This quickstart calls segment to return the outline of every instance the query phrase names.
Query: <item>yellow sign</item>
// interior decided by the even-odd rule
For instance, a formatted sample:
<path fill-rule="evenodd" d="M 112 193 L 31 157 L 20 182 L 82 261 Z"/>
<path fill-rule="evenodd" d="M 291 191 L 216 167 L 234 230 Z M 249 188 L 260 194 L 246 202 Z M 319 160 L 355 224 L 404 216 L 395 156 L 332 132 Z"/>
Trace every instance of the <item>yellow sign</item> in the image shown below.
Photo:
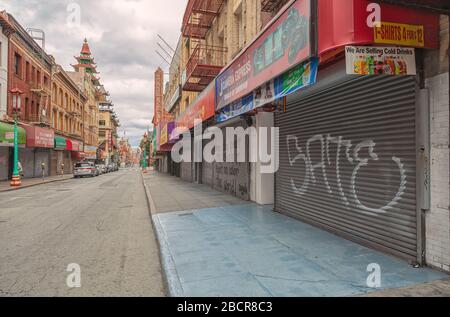
<path fill-rule="evenodd" d="M 166 145 L 164 144 L 168 143 L 168 126 L 169 125 L 165 124 L 161 131 L 160 140 L 160 145 Z"/>
<path fill-rule="evenodd" d="M 374 33 L 375 43 L 388 44 L 409 46 L 416 47 L 425 47 L 424 30 L 424 26 L 393 23 L 385 22 L 381 22 L 379 25 L 374 27 Z"/>

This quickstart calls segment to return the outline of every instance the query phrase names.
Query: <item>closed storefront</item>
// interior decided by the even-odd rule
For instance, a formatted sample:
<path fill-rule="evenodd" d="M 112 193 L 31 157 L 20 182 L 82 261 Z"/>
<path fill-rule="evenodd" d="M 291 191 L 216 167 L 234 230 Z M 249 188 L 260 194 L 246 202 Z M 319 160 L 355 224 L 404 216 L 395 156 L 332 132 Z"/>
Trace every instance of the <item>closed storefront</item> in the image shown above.
<path fill-rule="evenodd" d="M 44 175 L 46 177 L 50 175 L 50 152 L 54 145 L 54 131 L 49 129 L 24 124 L 23 127 L 26 131 L 26 138 L 27 154 L 29 157 L 25 160 L 30 161 L 30 166 L 24 165 L 25 175 L 27 175 L 27 170 L 31 171 L 28 177 L 43 177 L 42 168 L 42 164 L 45 164 Z M 33 160 L 32 162 L 29 160 Z"/>
<path fill-rule="evenodd" d="M 68 154 L 66 154 L 71 152 L 65 151 L 67 147 L 67 139 L 63 137 L 57 136 L 55 136 L 54 141 L 54 149 L 51 154 L 51 162 L 50 171 L 52 176 L 60 175 L 61 173 L 61 168 L 63 163 L 65 165 L 64 169 L 66 169 L 66 165 L 68 162 L 66 158 Z"/>
<path fill-rule="evenodd" d="M 242 119 L 228 121 L 226 126 L 222 127 L 222 131 L 224 140 L 223 151 L 223 162 L 215 162 L 212 164 L 213 170 L 213 188 L 217 190 L 234 196 L 244 200 L 250 200 L 250 172 L 249 153 L 248 149 L 249 139 L 247 138 L 243 149 L 239 147 L 238 137 L 236 136 L 232 139 L 227 137 L 227 128 L 233 130 L 237 128 L 247 129 L 247 123 Z M 238 159 L 238 155 L 241 151 L 245 151 L 245 162 L 240 162 Z M 234 147 L 234 157 L 227 157 L 231 152 L 226 151 L 229 146 Z"/>
<path fill-rule="evenodd" d="M 202 169 L 201 175 L 202 177 L 202 182 L 203 184 L 212 186 L 213 182 L 213 168 L 214 164 L 212 163 L 207 162 L 203 162 L 201 167 Z"/>
<path fill-rule="evenodd" d="M 72 171 L 72 162 L 71 151 L 64 151 L 63 157 L 64 169 L 64 174 L 70 174 Z M 61 170 L 59 171 L 62 171 L 62 167 Z"/>
<path fill-rule="evenodd" d="M 280 128 L 280 168 L 276 176 L 276 190 L 275 211 L 291 216 L 368 246 L 414 261 L 418 259 L 418 225 L 416 201 L 416 85 L 414 76 L 391 76 L 351 77 L 334 73 L 327 76 L 313 89 L 289 98 L 286 113 L 280 112 L 275 115 L 275 125 Z"/>
<path fill-rule="evenodd" d="M 193 182 L 193 167 L 195 163 L 193 161 L 193 151 L 191 151 L 191 157 L 189 161 L 183 161 L 180 163 L 181 173 L 181 179 L 188 182 Z M 191 149 L 193 149 L 193 136 L 190 143 Z M 183 149 L 184 152 L 188 149 Z M 191 131 L 191 136 L 193 133 L 191 129 Z"/>
<path fill-rule="evenodd" d="M 9 147 L 1 147 L 0 145 L 0 181 L 8 180 L 8 176 L 9 160 Z"/>
<path fill-rule="evenodd" d="M 35 152 L 34 177 L 38 177 L 42 176 L 42 163 L 44 163 L 47 168 L 45 170 L 45 174 L 44 174 L 46 177 L 49 176 L 50 170 L 50 150 L 46 149 L 36 149 Z"/>
<path fill-rule="evenodd" d="M 193 181 L 192 174 L 192 163 L 186 162 L 182 162 L 181 165 L 181 178 L 185 181 L 189 182 Z"/>
<path fill-rule="evenodd" d="M 60 153 L 60 151 L 52 150 L 50 152 L 50 163 L 49 168 L 50 174 L 51 176 L 55 176 L 57 175 L 58 157 L 58 153 Z"/>
<path fill-rule="evenodd" d="M 35 152 L 33 148 L 19 148 L 19 161 L 22 165 L 23 169 L 23 177 L 26 178 L 32 178 L 36 175 L 34 174 L 35 158 Z M 10 161 L 13 162 L 13 149 L 11 149 L 11 152 Z M 11 165 L 11 169 L 12 171 L 12 167 Z"/>

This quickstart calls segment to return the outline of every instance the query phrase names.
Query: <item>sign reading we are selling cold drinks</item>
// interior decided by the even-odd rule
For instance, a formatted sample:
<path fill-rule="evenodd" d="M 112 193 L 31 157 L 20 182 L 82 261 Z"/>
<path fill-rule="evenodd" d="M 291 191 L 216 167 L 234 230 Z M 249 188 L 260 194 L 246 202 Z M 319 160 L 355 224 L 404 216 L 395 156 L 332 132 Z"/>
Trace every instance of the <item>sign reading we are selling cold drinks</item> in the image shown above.
<path fill-rule="evenodd" d="M 345 50 L 346 52 L 346 64 L 347 74 L 352 75 L 416 75 L 416 67 L 415 52 L 414 48 L 394 47 L 385 47 L 347 46 Z"/>

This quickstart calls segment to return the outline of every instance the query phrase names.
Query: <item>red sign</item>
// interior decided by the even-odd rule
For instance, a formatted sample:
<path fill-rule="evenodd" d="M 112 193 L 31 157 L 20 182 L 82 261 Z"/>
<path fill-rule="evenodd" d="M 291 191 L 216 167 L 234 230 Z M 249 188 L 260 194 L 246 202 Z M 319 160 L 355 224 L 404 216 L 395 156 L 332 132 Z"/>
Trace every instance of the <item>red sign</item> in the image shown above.
<path fill-rule="evenodd" d="M 176 122 L 177 132 L 182 133 L 194 127 L 195 121 L 198 120 L 202 122 L 207 120 L 215 115 L 215 84 L 213 81 L 199 96 L 196 101 L 189 106 L 186 111 Z M 174 138 L 178 137 L 174 132 L 173 137 Z"/>
<path fill-rule="evenodd" d="M 72 140 L 71 139 L 72 145 L 72 151 L 75 152 L 82 152 L 83 150 L 83 144 L 78 141 Z"/>
<path fill-rule="evenodd" d="M 72 151 L 73 149 L 73 144 L 71 140 L 67 139 L 66 140 L 66 150 L 68 151 Z"/>
<path fill-rule="evenodd" d="M 439 47 L 439 15 L 425 10 L 421 10 L 371 1 L 365 0 L 320 0 L 318 4 L 318 53 L 323 54 L 339 48 L 343 48 L 348 45 L 358 46 L 362 45 L 379 44 L 383 43 L 403 46 L 433 48 L 434 49 Z M 371 9 L 373 3 L 379 4 L 380 26 L 380 31 L 369 25 L 368 20 L 377 13 Z M 397 27 L 401 26 L 408 33 L 403 35 L 395 42 L 393 42 L 393 26 Z M 415 44 L 408 36 L 413 29 L 423 37 L 423 42 L 418 39 Z M 379 32 L 385 32 L 382 37 Z"/>
<path fill-rule="evenodd" d="M 55 135 L 53 130 L 38 127 L 30 126 L 22 126 L 26 131 L 26 140 L 27 138 L 26 146 L 30 148 L 54 148 L 54 139 Z"/>
<path fill-rule="evenodd" d="M 243 97 L 270 80 L 280 75 L 291 68 L 307 59 L 311 56 L 310 31 L 311 5 L 311 0 L 297 0 L 282 13 L 278 18 L 273 20 L 257 38 L 217 77 L 217 110 L 222 108 Z"/>

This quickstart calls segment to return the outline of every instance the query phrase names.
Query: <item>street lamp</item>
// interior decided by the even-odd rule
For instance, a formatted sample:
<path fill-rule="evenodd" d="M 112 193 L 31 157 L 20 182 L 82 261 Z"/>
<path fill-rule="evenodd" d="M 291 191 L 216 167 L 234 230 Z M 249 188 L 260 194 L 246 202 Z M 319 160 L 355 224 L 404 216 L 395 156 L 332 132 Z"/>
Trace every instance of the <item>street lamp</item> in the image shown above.
<path fill-rule="evenodd" d="M 14 153 L 13 170 L 13 174 L 11 184 L 12 187 L 17 187 L 21 186 L 21 180 L 18 165 L 18 115 L 21 109 L 21 96 L 23 93 L 19 88 L 15 88 L 10 91 L 12 98 L 12 108 L 14 115 Z"/>

